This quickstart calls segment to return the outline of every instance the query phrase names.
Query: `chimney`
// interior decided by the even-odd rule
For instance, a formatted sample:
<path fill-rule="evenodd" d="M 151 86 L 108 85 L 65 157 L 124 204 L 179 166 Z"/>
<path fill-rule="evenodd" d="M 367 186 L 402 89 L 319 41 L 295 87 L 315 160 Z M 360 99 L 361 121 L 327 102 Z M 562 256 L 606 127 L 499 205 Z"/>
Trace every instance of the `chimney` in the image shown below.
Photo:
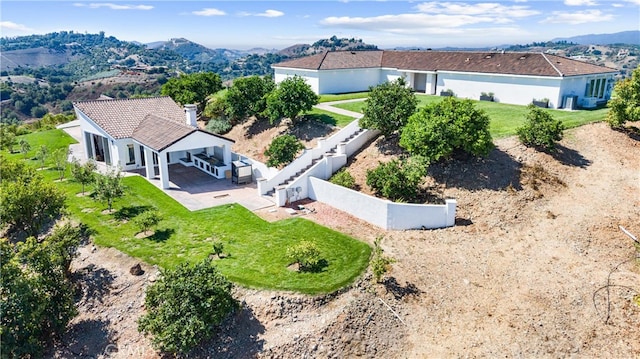
<path fill-rule="evenodd" d="M 186 104 L 185 106 L 184 104 L 184 109 L 186 117 L 186 125 L 193 127 L 197 127 L 197 106 L 194 104 Z"/>

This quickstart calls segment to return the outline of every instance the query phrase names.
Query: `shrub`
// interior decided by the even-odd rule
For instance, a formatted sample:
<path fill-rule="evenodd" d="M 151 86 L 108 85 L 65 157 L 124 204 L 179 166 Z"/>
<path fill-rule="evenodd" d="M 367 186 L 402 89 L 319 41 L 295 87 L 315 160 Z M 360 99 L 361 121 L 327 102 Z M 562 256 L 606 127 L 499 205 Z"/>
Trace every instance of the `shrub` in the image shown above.
<path fill-rule="evenodd" d="M 283 135 L 275 138 L 264 153 L 268 158 L 267 162 L 266 164 L 271 167 L 275 167 L 284 164 L 288 164 L 294 160 L 298 152 L 304 149 L 304 145 L 293 135 Z"/>
<path fill-rule="evenodd" d="M 632 72 L 632 76 L 616 83 L 614 89 L 615 97 L 610 100 L 607 105 L 610 109 L 606 119 L 609 124 L 612 128 L 622 128 L 627 121 L 640 121 L 640 66 Z"/>
<path fill-rule="evenodd" d="M 222 275 L 212 263 L 210 259 L 206 259 L 192 266 L 185 263 L 178 265 L 174 270 L 164 270 L 158 280 L 147 288 L 145 300 L 146 313 L 138 320 L 138 330 L 143 333 L 153 335 L 152 344 L 156 349 L 173 354 L 186 353 L 199 343 L 212 336 L 216 328 L 228 314 L 234 311 L 238 306 L 231 293 L 233 285 Z"/>
<path fill-rule="evenodd" d="M 215 134 L 224 134 L 231 130 L 232 126 L 229 120 L 224 116 L 215 118 L 211 118 L 208 122 L 205 128 L 208 131 Z"/>
<path fill-rule="evenodd" d="M 300 271 L 315 271 L 319 266 L 322 260 L 319 249 L 317 247 L 314 243 L 307 241 L 303 241 L 287 249 L 287 256 L 293 264 L 299 264 Z"/>
<path fill-rule="evenodd" d="M 384 251 L 381 247 L 380 243 L 383 237 L 377 237 L 374 242 L 374 249 L 370 263 L 372 270 L 373 278 L 376 283 L 380 283 L 384 275 L 388 272 L 390 264 L 394 263 L 395 261 L 393 258 L 382 255 Z"/>
<path fill-rule="evenodd" d="M 417 99 L 412 89 L 406 86 L 406 82 L 402 77 L 393 82 L 386 82 L 377 86 L 370 88 L 370 93 L 366 101 L 363 110 L 364 116 L 360 119 L 359 124 L 362 128 L 375 129 L 379 130 L 383 135 L 388 136 L 402 129 L 407 122 L 407 119 L 415 112 L 417 104 Z"/>
<path fill-rule="evenodd" d="M 343 168 L 337 172 L 331 177 L 329 181 L 334 184 L 342 186 L 347 188 L 354 189 L 356 188 L 356 185 L 354 177 L 345 169 Z"/>
<path fill-rule="evenodd" d="M 489 118 L 484 111 L 476 109 L 471 100 L 459 100 L 452 97 L 448 97 L 441 101 L 425 106 L 409 118 L 408 122 L 401 134 L 400 145 L 413 155 L 419 155 L 425 158 L 429 163 L 451 157 L 456 151 L 477 156 L 486 156 L 493 147 L 492 139 L 489 130 Z"/>
<path fill-rule="evenodd" d="M 385 197 L 393 201 L 408 201 L 412 200 L 417 196 L 419 185 L 426 174 L 427 165 L 424 160 L 417 158 L 401 161 L 395 159 L 389 162 L 379 164 L 377 168 L 367 171 L 366 182 L 376 193 Z"/>
<path fill-rule="evenodd" d="M 154 209 L 155 210 L 149 210 L 145 211 L 134 218 L 134 224 L 139 228 L 140 232 L 147 232 L 151 228 L 157 225 L 162 219 L 158 211 Z"/>
<path fill-rule="evenodd" d="M 555 150 L 555 141 L 561 140 L 563 136 L 564 124 L 559 120 L 555 120 L 550 113 L 533 105 L 528 105 L 529 111 L 526 116 L 526 121 L 524 125 L 516 130 L 520 140 L 525 146 L 532 147 L 538 147 L 550 151 Z"/>
<path fill-rule="evenodd" d="M 220 258 L 223 252 L 224 246 L 223 242 L 218 238 L 214 238 L 212 245 L 213 253 Z"/>

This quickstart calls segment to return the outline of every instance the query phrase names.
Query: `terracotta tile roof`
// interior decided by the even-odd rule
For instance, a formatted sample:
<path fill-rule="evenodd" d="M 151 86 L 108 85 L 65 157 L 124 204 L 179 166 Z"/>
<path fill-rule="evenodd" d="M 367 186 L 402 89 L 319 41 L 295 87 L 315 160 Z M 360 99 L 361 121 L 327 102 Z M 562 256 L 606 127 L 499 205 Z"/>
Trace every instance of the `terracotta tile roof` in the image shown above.
<path fill-rule="evenodd" d="M 150 98 L 126 99 L 119 99 L 75 102 L 74 106 L 92 120 L 106 132 L 115 139 L 127 138 L 131 137 L 134 132 L 147 115 L 152 114 L 186 126 L 186 121 L 184 110 L 179 106 L 169 97 L 154 97 Z"/>
<path fill-rule="evenodd" d="M 75 108 L 87 116 L 106 132 L 115 139 L 131 138 L 156 151 L 161 151 L 183 138 L 197 131 L 232 143 L 236 142 L 229 138 L 197 129 L 186 124 L 186 118 L 184 110 L 169 97 L 153 97 L 151 98 L 99 100 L 78 102 L 74 103 Z"/>
<path fill-rule="evenodd" d="M 148 114 L 133 132 L 131 137 L 142 144 L 156 151 L 160 151 L 164 149 L 197 130 L 196 128 L 182 124 L 179 124 L 153 114 Z"/>
<path fill-rule="evenodd" d="M 557 77 L 616 72 L 616 69 L 595 65 L 561 56 L 538 53 L 508 52 L 504 53 L 488 52 L 432 51 L 401 51 L 379 50 L 377 51 L 337 51 L 314 55 L 273 65 L 273 67 L 285 67 L 305 69 L 322 70 L 353 68 L 367 68 L 376 67 L 395 68 L 399 70 L 426 71 L 448 71 L 503 74 Z"/>

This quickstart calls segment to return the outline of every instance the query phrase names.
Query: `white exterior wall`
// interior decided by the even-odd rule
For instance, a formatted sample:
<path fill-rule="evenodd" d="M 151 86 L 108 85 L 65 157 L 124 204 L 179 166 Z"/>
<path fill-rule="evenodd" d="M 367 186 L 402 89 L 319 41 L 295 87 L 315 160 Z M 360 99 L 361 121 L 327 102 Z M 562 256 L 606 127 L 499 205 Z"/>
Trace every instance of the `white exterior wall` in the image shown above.
<path fill-rule="evenodd" d="M 274 80 L 276 84 L 277 84 L 290 77 L 297 75 L 303 78 L 310 86 L 313 91 L 317 94 L 319 94 L 319 78 L 318 80 L 319 72 L 316 70 L 294 69 L 286 68 L 274 68 Z"/>
<path fill-rule="evenodd" d="M 481 92 L 494 92 L 494 101 L 512 104 L 527 105 L 531 103 L 534 98 L 538 99 L 549 98 L 549 107 L 553 108 L 557 108 L 561 103 L 562 98 L 560 94 L 560 90 L 562 79 L 561 77 L 548 78 L 525 76 L 518 76 L 494 74 L 483 74 L 448 72 L 438 72 L 436 94 L 444 90 L 450 89 L 454 92 L 456 97 L 478 100 Z"/>
<path fill-rule="evenodd" d="M 381 68 L 379 74 L 379 78 L 377 83 L 372 85 L 380 84 L 389 81 L 387 82 L 392 82 L 402 77 L 402 74 L 398 72 L 398 69 Z"/>
<path fill-rule="evenodd" d="M 377 84 L 380 77 L 380 68 L 366 68 L 364 69 L 353 69 L 326 71 L 319 71 L 319 90 L 318 94 L 339 93 L 343 93 L 368 91 L 370 86 Z"/>

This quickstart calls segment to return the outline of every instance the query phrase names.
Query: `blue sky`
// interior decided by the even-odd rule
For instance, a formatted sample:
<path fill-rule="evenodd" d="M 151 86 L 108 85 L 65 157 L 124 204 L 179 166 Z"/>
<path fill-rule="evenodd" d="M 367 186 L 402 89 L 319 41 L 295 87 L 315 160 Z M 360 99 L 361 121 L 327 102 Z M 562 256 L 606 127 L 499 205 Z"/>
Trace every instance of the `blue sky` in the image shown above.
<path fill-rule="evenodd" d="M 558 0 L 536 1 L 525 0 L 503 1 L 235 1 L 74 1 L 47 1 L 1 0 L 0 5 L 0 36 L 7 37 L 63 31 L 95 33 L 102 31 L 121 40 L 147 42 L 183 37 L 211 48 L 249 49 L 253 47 L 282 48 L 298 43 L 309 43 L 335 35 L 339 37 L 354 37 L 383 48 L 399 46 L 418 46 L 435 48 L 449 46 L 477 47 L 551 40 L 556 37 L 635 30 L 640 28 L 640 0 Z"/>

